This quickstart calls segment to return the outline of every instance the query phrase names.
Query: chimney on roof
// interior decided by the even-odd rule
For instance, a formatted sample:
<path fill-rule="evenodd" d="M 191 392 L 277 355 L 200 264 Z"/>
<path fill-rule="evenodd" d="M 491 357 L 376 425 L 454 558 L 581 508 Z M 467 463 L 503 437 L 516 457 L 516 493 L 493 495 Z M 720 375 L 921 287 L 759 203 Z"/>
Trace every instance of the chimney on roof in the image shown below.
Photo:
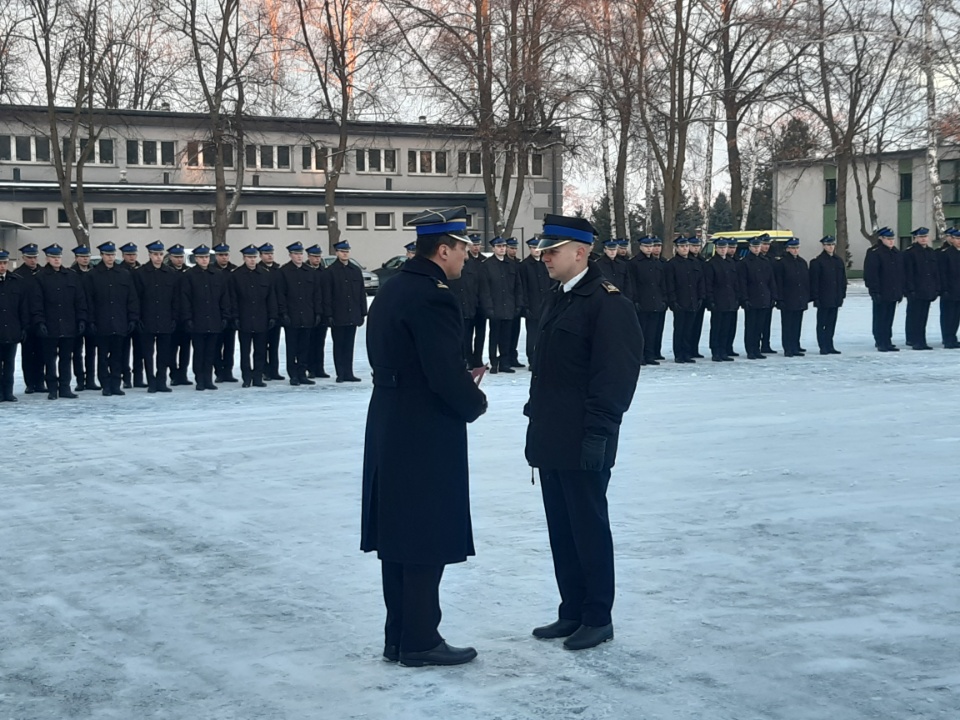
<path fill-rule="evenodd" d="M 164 112 L 169 112 L 170 110 L 170 106 L 169 102 L 166 101 L 162 101 L 160 105 L 160 110 Z"/>
<path fill-rule="evenodd" d="M 427 124 L 427 116 L 425 115 L 420 115 L 419 118 L 419 122 L 423 124 Z"/>

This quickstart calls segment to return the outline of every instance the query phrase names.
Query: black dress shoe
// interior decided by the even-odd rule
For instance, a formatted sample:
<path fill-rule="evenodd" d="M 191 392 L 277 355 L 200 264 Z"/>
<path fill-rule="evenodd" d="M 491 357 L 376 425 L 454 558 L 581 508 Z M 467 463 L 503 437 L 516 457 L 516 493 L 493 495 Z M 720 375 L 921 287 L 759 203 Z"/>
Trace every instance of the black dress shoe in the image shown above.
<path fill-rule="evenodd" d="M 497 374 L 499 371 L 497 365 L 492 365 L 489 371 L 492 374 Z"/>
<path fill-rule="evenodd" d="M 666 360 L 665 356 L 663 356 L 660 354 L 658 354 L 655 358 L 656 360 L 661 361 Z"/>
<path fill-rule="evenodd" d="M 510 374 L 515 373 L 514 369 L 508 365 L 501 364 L 499 369 L 501 373 L 506 373 Z"/>
<path fill-rule="evenodd" d="M 218 390 L 218 388 L 215 384 L 208 382 L 206 383 L 205 384 L 205 388 L 208 390 Z"/>
<path fill-rule="evenodd" d="M 556 621 L 547 625 L 535 628 L 532 632 L 533 636 L 542 639 L 566 638 L 573 634 L 581 625 L 580 620 L 559 619 Z"/>
<path fill-rule="evenodd" d="M 6 395 L 3 399 L 3 401 L 8 402 L 18 402 L 18 398 L 12 395 Z"/>
<path fill-rule="evenodd" d="M 821 349 L 820 351 L 820 355 L 828 355 L 832 353 L 828 350 Z"/>
<path fill-rule="evenodd" d="M 75 399 L 80 397 L 71 391 L 69 387 L 59 389 L 59 396 L 62 398 Z"/>
<path fill-rule="evenodd" d="M 776 351 L 771 348 L 761 348 L 761 354 L 769 355 L 772 354 L 777 354 L 777 351 Z"/>
<path fill-rule="evenodd" d="M 34 394 L 35 390 L 32 386 L 27 386 L 24 391 L 26 395 Z"/>
<path fill-rule="evenodd" d="M 610 641 L 614 638 L 613 623 L 598 627 L 582 625 L 569 637 L 563 643 L 564 647 L 569 650 L 579 650 L 591 648 L 606 642 Z"/>
<path fill-rule="evenodd" d="M 801 353 L 805 353 L 808 351 L 800 346 L 799 351 Z"/>
<path fill-rule="evenodd" d="M 88 382 L 84 385 L 86 390 L 91 390 L 95 391 L 101 389 L 101 387 L 94 382 L 90 381 L 92 382 Z"/>
<path fill-rule="evenodd" d="M 315 375 L 316 376 L 314 377 L 327 379 L 331 377 L 327 372 L 321 371 L 321 372 Z"/>
<path fill-rule="evenodd" d="M 238 382 L 240 381 L 231 374 L 221 379 L 218 379 L 217 382 L 233 383 Z"/>
<path fill-rule="evenodd" d="M 266 383 L 262 380 L 257 380 L 253 382 L 253 386 L 256 387 L 261 387 L 259 388 L 267 387 Z"/>
<path fill-rule="evenodd" d="M 738 357 L 741 355 L 739 353 L 732 351 L 731 351 L 727 353 L 727 355 L 736 358 L 734 357 Z"/>
<path fill-rule="evenodd" d="M 111 390 L 107 389 L 109 388 L 104 387 L 101 392 L 103 396 L 111 396 L 112 394 Z"/>
<path fill-rule="evenodd" d="M 764 355 L 755 353 L 748 353 L 747 358 L 751 360 L 762 359 L 766 359 Z"/>
<path fill-rule="evenodd" d="M 724 355 L 726 356 L 722 356 L 722 360 L 725 362 L 734 362 L 734 358 L 728 355 Z"/>
<path fill-rule="evenodd" d="M 646 361 L 647 366 L 648 365 L 655 366 L 659 366 L 660 364 L 661 363 L 656 360 L 650 360 Z"/>
<path fill-rule="evenodd" d="M 384 646 L 383 655 L 383 660 L 387 662 L 398 662 L 400 658 L 399 645 L 388 645 L 390 644 Z"/>
<path fill-rule="evenodd" d="M 48 400 L 55 400 L 58 398 L 58 394 L 56 390 L 48 392 L 47 396 Z"/>
<path fill-rule="evenodd" d="M 335 381 L 337 383 L 342 383 L 346 381 L 343 378 L 339 377 L 337 377 Z"/>
<path fill-rule="evenodd" d="M 706 357 L 698 352 L 694 354 L 691 357 L 695 359 L 706 359 L 704 358 Z"/>
<path fill-rule="evenodd" d="M 399 652 L 399 663 L 406 667 L 419 667 L 435 665 L 446 666 L 463 664 L 471 661 L 477 656 L 477 652 L 473 647 L 460 648 L 449 646 L 444 640 L 438 645 L 430 650 L 418 652 Z"/>
<path fill-rule="evenodd" d="M 353 375 L 352 375 L 345 378 L 344 378 L 346 382 L 361 382 L 363 381 L 359 378 Z"/>
<path fill-rule="evenodd" d="M 915 344 L 911 347 L 915 350 L 930 350 L 934 349 L 930 346 L 925 344 Z"/>
<path fill-rule="evenodd" d="M 286 379 L 285 376 L 279 375 L 280 374 L 276 374 L 265 378 L 265 379 L 282 381 Z"/>
<path fill-rule="evenodd" d="M 132 387 L 131 382 L 128 380 L 123 380 L 122 385 L 123 389 L 131 389 Z"/>
<path fill-rule="evenodd" d="M 289 382 L 290 386 L 299 386 L 301 383 L 301 381 L 295 378 L 291 378 Z"/>
<path fill-rule="evenodd" d="M 525 368 L 526 366 L 527 365 L 521 363 L 518 361 L 513 361 L 509 364 L 511 368 Z"/>
<path fill-rule="evenodd" d="M 305 385 L 315 385 L 316 383 L 315 381 L 310 379 L 306 377 L 304 377 L 300 379 L 300 384 Z"/>
<path fill-rule="evenodd" d="M 837 354 L 837 355 L 841 354 L 841 351 L 834 349 L 836 348 L 831 348 L 829 351 L 830 354 Z"/>
<path fill-rule="evenodd" d="M 245 388 L 249 388 L 253 385 L 251 380 L 244 380 L 242 383 L 242 387 Z"/>
<path fill-rule="evenodd" d="M 724 360 L 721 356 L 713 355 L 710 359 L 714 362 L 723 362 Z"/>

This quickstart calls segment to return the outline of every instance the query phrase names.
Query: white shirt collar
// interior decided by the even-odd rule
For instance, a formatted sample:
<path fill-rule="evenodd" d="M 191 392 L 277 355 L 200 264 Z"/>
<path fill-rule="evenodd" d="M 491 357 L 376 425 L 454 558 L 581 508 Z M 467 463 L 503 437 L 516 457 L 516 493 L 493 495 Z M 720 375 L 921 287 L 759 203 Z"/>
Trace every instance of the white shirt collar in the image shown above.
<path fill-rule="evenodd" d="M 564 293 L 566 293 L 573 289 L 580 280 L 584 277 L 590 267 L 588 266 L 568 282 L 563 284 L 562 288 Z"/>

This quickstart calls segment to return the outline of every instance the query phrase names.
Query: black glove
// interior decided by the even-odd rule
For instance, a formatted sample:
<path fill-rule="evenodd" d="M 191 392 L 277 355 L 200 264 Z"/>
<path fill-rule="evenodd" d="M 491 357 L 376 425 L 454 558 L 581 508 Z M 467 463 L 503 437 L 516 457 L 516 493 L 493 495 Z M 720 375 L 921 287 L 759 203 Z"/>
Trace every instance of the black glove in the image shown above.
<path fill-rule="evenodd" d="M 136 321 L 130 321 L 128 324 L 128 333 L 126 334 L 131 334 L 136 330 L 138 326 L 138 322 Z"/>
<path fill-rule="evenodd" d="M 27 335 L 27 334 L 26 330 L 22 330 L 20 336 L 20 340 L 21 342 L 25 342 Z"/>
<path fill-rule="evenodd" d="M 330 327 L 334 326 L 333 325 L 333 318 L 332 316 L 326 318 L 326 325 Z"/>
<path fill-rule="evenodd" d="M 272 318 L 268 320 L 268 331 L 274 329 L 276 326 L 276 319 Z"/>
<path fill-rule="evenodd" d="M 50 335 L 47 326 L 43 323 L 39 323 L 37 327 L 37 332 L 38 336 L 42 338 L 46 338 Z"/>
<path fill-rule="evenodd" d="M 292 322 L 291 317 L 287 314 L 283 314 L 281 317 L 281 324 L 286 327 L 291 326 Z"/>
<path fill-rule="evenodd" d="M 85 321 L 82 321 L 82 320 L 78 322 L 78 334 L 81 335 L 85 335 L 86 325 Z"/>
<path fill-rule="evenodd" d="M 580 463 L 581 469 L 591 471 L 600 471 L 604 469 L 605 462 L 606 438 L 598 435 L 587 435 L 582 442 Z"/>
<path fill-rule="evenodd" d="M 96 324 L 91 322 L 88 326 L 88 330 L 90 335 L 94 335 L 97 333 L 97 329 Z"/>
<path fill-rule="evenodd" d="M 187 333 L 192 333 L 194 328 L 194 324 L 192 320 L 186 320 L 184 323 L 184 327 Z"/>
<path fill-rule="evenodd" d="M 325 320 L 322 316 L 317 316 L 315 322 L 315 327 L 319 327 L 323 325 Z"/>
<path fill-rule="evenodd" d="M 676 313 L 677 311 L 677 305 L 674 303 L 670 303 L 669 302 L 668 307 L 671 312 Z"/>
<path fill-rule="evenodd" d="M 233 319 L 232 321 L 232 325 L 233 329 L 238 331 L 240 328 L 240 323 L 239 319 Z"/>
<path fill-rule="evenodd" d="M 225 319 L 221 319 L 221 330 L 224 331 L 226 330 L 229 324 L 229 320 Z"/>

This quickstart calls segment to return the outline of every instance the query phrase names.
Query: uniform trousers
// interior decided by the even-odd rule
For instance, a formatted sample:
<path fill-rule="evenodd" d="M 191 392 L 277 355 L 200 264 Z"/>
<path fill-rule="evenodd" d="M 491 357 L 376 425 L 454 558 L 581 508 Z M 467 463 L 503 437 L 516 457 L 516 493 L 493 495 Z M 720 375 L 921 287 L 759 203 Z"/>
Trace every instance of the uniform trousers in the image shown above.
<path fill-rule="evenodd" d="M 88 385 L 93 384 L 96 374 L 96 338 L 89 331 L 74 338 L 73 355 L 73 371 L 77 381 L 77 387 L 81 389 Z"/>
<path fill-rule="evenodd" d="M 922 346 L 927 344 L 926 339 L 926 329 L 931 301 L 916 299 L 908 299 L 906 308 L 905 331 L 906 343 L 909 345 L 917 345 Z"/>
<path fill-rule="evenodd" d="M 693 326 L 691 330 L 692 353 L 694 356 L 699 354 L 699 347 L 702 335 L 705 313 L 705 309 L 702 305 L 696 312 Z"/>
<path fill-rule="evenodd" d="M 122 336 L 121 360 L 122 364 L 121 372 L 123 379 L 130 383 L 131 380 L 131 371 L 135 379 L 142 380 L 144 369 L 144 362 L 142 348 L 142 342 L 139 330 L 135 330 L 130 334 Z M 131 350 L 133 359 L 131 366 Z"/>
<path fill-rule="evenodd" d="M 311 373 L 317 378 L 325 373 L 325 345 L 328 328 L 327 324 L 322 324 L 311 329 L 310 334 L 310 343 L 309 350 L 308 367 Z"/>
<path fill-rule="evenodd" d="M 262 381 L 266 366 L 267 332 L 251 332 L 239 331 L 240 363 L 243 382 L 257 382 Z"/>
<path fill-rule="evenodd" d="M 353 367 L 355 339 L 357 327 L 352 325 L 346 326 L 331 326 L 331 332 L 335 369 L 337 378 L 344 380 L 354 376 Z"/>
<path fill-rule="evenodd" d="M 287 374 L 291 380 L 298 380 L 305 379 L 308 366 L 308 358 L 312 327 L 285 327 L 284 331 L 286 355 L 286 368 Z"/>
<path fill-rule="evenodd" d="M 711 310 L 709 342 L 712 357 L 728 357 L 732 348 L 728 346 L 732 343 L 730 327 L 735 327 L 737 316 L 737 311 L 725 311 Z"/>
<path fill-rule="evenodd" d="M 496 368 L 501 365 L 505 367 L 509 365 L 510 357 L 510 351 L 509 346 L 512 328 L 512 320 L 508 319 L 504 320 L 492 318 L 489 321 L 490 328 L 489 337 L 489 354 L 491 367 Z"/>
<path fill-rule="evenodd" d="M 172 334 L 170 338 L 169 359 L 169 368 L 171 380 L 176 380 L 182 382 L 188 382 L 187 372 L 190 365 L 191 343 L 191 335 L 184 329 L 178 323 L 178 327 Z"/>
<path fill-rule="evenodd" d="M 830 351 L 834 350 L 834 337 L 838 314 L 838 308 L 835 307 L 831 308 L 818 307 L 816 320 L 817 326 L 817 337 L 818 345 L 821 351 Z"/>
<path fill-rule="evenodd" d="M 511 321 L 511 328 L 509 352 L 509 357 L 511 365 L 519 365 L 518 347 L 521 328 L 521 319 L 519 316 Z"/>
<path fill-rule="evenodd" d="M 764 352 L 772 352 L 771 339 L 771 327 L 772 323 L 773 307 L 763 309 L 763 314 L 760 329 L 761 350 Z"/>
<path fill-rule="evenodd" d="M 691 359 L 694 353 L 693 338 L 695 327 L 696 311 L 682 310 L 678 309 L 673 311 L 673 353 L 675 360 L 684 360 Z"/>
<path fill-rule="evenodd" d="M 941 297 L 940 302 L 940 322 L 943 345 L 946 347 L 958 346 L 958 339 L 957 334 L 960 327 L 960 300 L 952 300 Z"/>
<path fill-rule="evenodd" d="M 119 390 L 124 368 L 125 340 L 130 336 L 115 335 L 100 335 L 96 336 L 97 346 L 97 376 L 100 384 L 105 391 Z"/>
<path fill-rule="evenodd" d="M 561 599 L 558 614 L 559 619 L 580 621 L 584 625 L 598 627 L 610 624 L 615 585 L 613 548 L 606 495 L 611 470 L 600 471 L 540 469 L 541 487 L 556 578 Z"/>
<path fill-rule="evenodd" d="M 191 339 L 193 350 L 193 362 L 192 366 L 196 384 L 200 387 L 208 387 L 213 385 L 213 371 L 216 360 L 219 337 L 218 333 L 191 333 Z"/>
<path fill-rule="evenodd" d="M 637 313 L 639 322 L 644 340 L 644 362 L 650 362 L 656 360 L 659 353 L 659 347 L 655 346 L 658 329 L 659 317 L 660 313 L 654 312 L 638 311 Z"/>
<path fill-rule="evenodd" d="M 656 335 L 654 343 L 655 356 L 658 360 L 663 359 L 662 351 L 663 337 L 665 325 L 666 309 L 657 313 L 657 322 Z"/>
<path fill-rule="evenodd" d="M 747 308 L 745 312 L 744 345 L 747 356 L 753 356 L 761 354 L 762 331 L 765 320 L 767 309 L 763 308 Z"/>
<path fill-rule="evenodd" d="M 274 379 L 279 377 L 279 349 L 281 333 L 281 327 L 279 324 L 266 332 L 266 365 L 265 374 L 267 378 Z"/>
<path fill-rule="evenodd" d="M 892 346 L 892 328 L 896 312 L 897 302 L 874 299 L 873 301 L 872 328 L 876 346 L 881 349 Z"/>
<path fill-rule="evenodd" d="M 232 328 L 228 328 L 218 335 L 218 340 L 215 359 L 215 367 L 218 381 L 233 375 L 236 340 L 236 330 Z"/>
<path fill-rule="evenodd" d="M 782 346 L 785 353 L 797 354 L 801 352 L 801 347 L 800 338 L 802 330 L 802 323 L 804 311 L 781 310 L 781 334 Z"/>
<path fill-rule="evenodd" d="M 33 330 L 28 330 L 21 346 L 21 368 L 26 388 L 40 391 L 44 384 L 44 364 L 42 340 Z"/>
<path fill-rule="evenodd" d="M 539 318 L 525 318 L 526 334 L 525 349 L 528 364 L 532 365 L 534 354 L 534 349 L 539 338 Z"/>
<path fill-rule="evenodd" d="M 139 335 L 147 382 L 149 387 L 154 387 L 158 380 L 162 384 L 166 384 L 166 374 L 170 360 L 174 353 L 172 347 L 172 333 L 154 333 L 146 331 L 140 331 Z M 156 370 L 154 366 L 154 356 L 156 360 Z"/>
<path fill-rule="evenodd" d="M 42 338 L 42 344 L 45 372 L 46 385 L 49 392 L 59 389 L 70 390 L 72 359 L 75 338 L 71 337 L 57 338 Z"/>
<path fill-rule="evenodd" d="M 482 357 L 486 336 L 486 318 L 481 310 L 478 309 L 474 317 L 466 322 L 466 331 L 469 338 L 468 345 L 470 349 L 468 358 L 472 367 L 483 367 Z"/>
<path fill-rule="evenodd" d="M 420 652 L 432 649 L 443 641 L 438 629 L 442 616 L 439 600 L 439 587 L 444 569 L 444 565 L 430 565 L 401 563 L 381 560 L 383 594 L 387 613 L 385 627 L 385 645 L 397 645 L 401 652 Z"/>
<path fill-rule="evenodd" d="M 727 328 L 727 332 L 725 350 L 725 354 L 732 357 L 734 354 L 734 345 L 735 337 L 737 332 L 739 311 L 735 310 L 730 313 L 729 324 Z"/>
<path fill-rule="evenodd" d="M 4 343 L 0 342 L 0 400 L 8 400 L 13 397 L 14 375 L 15 362 L 17 353 L 18 343 Z"/>

